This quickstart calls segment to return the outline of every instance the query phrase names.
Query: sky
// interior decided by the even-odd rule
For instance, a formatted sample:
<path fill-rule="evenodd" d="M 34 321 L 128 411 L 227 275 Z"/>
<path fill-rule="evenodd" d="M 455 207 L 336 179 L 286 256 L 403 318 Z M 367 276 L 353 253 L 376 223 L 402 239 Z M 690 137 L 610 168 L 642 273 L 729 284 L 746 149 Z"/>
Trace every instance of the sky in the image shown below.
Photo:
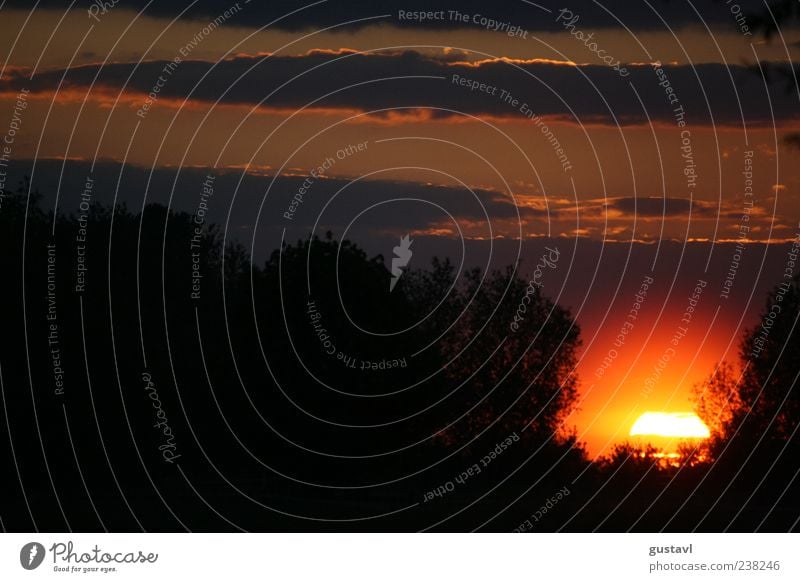
<path fill-rule="evenodd" d="M 800 232 L 798 153 L 784 139 L 800 129 L 797 79 L 790 73 L 800 45 L 800 31 L 790 24 L 767 40 L 755 27 L 768 11 L 762 1 L 608 3 L 592 2 L 440 2 L 257 3 L 198 0 L 188 7 L 123 0 L 106 9 L 90 3 L 39 2 L 35 13 L 24 2 L 5 2 L 0 52 L 0 133 L 17 127 L 6 151 L 10 184 L 27 174 L 61 213 L 75 209 L 87 175 L 98 181 L 98 200 L 120 199 L 135 208 L 153 200 L 193 212 L 206 175 L 218 176 L 209 216 L 250 246 L 254 259 L 262 262 L 279 243 L 329 229 L 353 240 L 372 254 L 388 256 L 400 235 L 414 238 L 416 267 L 433 257 L 463 253 L 467 264 L 492 268 L 521 260 L 525 276 L 546 248 L 558 248 L 563 259 L 545 275 L 543 292 L 571 311 L 581 329 L 581 411 L 569 419 L 594 455 L 623 439 L 641 411 L 691 411 L 690 391 L 723 359 L 735 360 L 742 331 L 756 324 L 767 291 L 783 277 L 792 243 Z M 298 189 L 314 173 L 313 186 L 294 211 L 288 211 Z M 682 324 L 693 294 L 697 310 Z"/>

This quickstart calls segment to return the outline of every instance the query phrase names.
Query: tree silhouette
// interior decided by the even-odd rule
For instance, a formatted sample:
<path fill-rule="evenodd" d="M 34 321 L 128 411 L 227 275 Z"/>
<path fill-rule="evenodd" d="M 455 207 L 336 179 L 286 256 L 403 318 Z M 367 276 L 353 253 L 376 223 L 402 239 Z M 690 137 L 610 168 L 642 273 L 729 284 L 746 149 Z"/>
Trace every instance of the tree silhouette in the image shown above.
<path fill-rule="evenodd" d="M 759 443 L 773 443 L 781 445 L 793 436 L 800 418 L 800 395 L 796 389 L 800 364 L 795 356 L 800 348 L 800 341 L 797 323 L 800 307 L 799 275 L 776 286 L 769 294 L 758 325 L 747 331 L 741 343 L 739 355 L 740 372 L 736 372 L 730 364 L 723 363 L 706 381 L 695 388 L 698 415 L 714 430 L 713 448 L 718 451 L 734 438 L 744 449 Z"/>
<path fill-rule="evenodd" d="M 794 433 L 800 419 L 800 392 L 796 389 L 800 367 L 797 355 L 800 351 L 800 331 L 797 326 L 800 309 L 800 274 L 792 279 L 781 283 L 770 293 L 759 325 L 748 331 L 742 344 L 740 357 L 745 367 L 739 395 L 743 403 L 741 424 L 745 433 L 752 438 L 762 435 L 772 440 L 785 441 Z"/>
<path fill-rule="evenodd" d="M 739 416 L 742 409 L 742 402 L 738 387 L 740 376 L 731 364 L 726 362 L 721 362 L 707 379 L 693 387 L 693 397 L 697 414 L 709 428 L 711 435 L 707 443 L 701 445 L 708 453 L 714 456 L 722 449 L 727 441 L 735 433 L 735 421 Z"/>
<path fill-rule="evenodd" d="M 442 315 L 432 321 L 441 329 L 449 328 L 444 340 L 440 342 L 441 358 L 449 364 L 445 373 L 449 383 L 458 386 L 461 407 L 468 411 L 464 419 L 439 435 L 447 443 L 467 441 L 485 430 L 501 435 L 525 430 L 525 436 L 541 441 L 553 438 L 559 442 L 568 437 L 569 429 L 562 424 L 577 405 L 577 380 L 573 373 L 579 341 L 579 330 L 568 311 L 556 305 L 518 275 L 512 267 L 485 274 L 477 269 L 468 270 L 459 282 L 454 280 L 453 266 L 448 262 L 433 261 L 431 270 L 412 272 L 413 303 L 426 311 L 434 310 L 441 301 L 437 312 Z"/>

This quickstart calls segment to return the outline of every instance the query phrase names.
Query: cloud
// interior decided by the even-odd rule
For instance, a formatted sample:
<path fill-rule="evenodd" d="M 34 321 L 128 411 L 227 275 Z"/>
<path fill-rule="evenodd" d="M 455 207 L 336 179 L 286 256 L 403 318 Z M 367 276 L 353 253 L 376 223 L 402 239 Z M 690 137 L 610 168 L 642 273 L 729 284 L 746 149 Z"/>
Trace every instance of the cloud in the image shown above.
<path fill-rule="evenodd" d="M 563 29 L 555 20 L 555 15 L 565 6 L 580 17 L 580 25 L 587 28 L 620 28 L 620 22 L 632 30 L 648 30 L 681 27 L 693 24 L 735 29 L 734 16 L 724 2 L 696 2 L 691 9 L 686 3 L 654 0 L 650 2 L 627 2 L 622 6 L 610 2 L 598 3 L 588 0 L 540 0 L 533 2 L 518 0 L 490 3 L 480 0 L 411 0 L 351 0 L 344 2 L 334 0 L 299 2 L 295 0 L 271 0 L 267 2 L 252 2 L 224 0 L 198 0 L 183 17 L 201 20 L 213 19 L 238 3 L 242 9 L 231 20 L 232 24 L 249 27 L 260 27 L 275 21 L 274 28 L 292 31 L 326 27 L 371 16 L 388 15 L 380 21 L 403 27 L 442 29 L 465 28 L 480 28 L 473 20 L 476 16 L 509 23 L 533 31 L 551 31 Z M 173 19 L 187 7 L 179 3 L 142 0 L 118 0 L 113 10 L 141 10 L 146 7 L 146 15 Z M 444 12 L 443 19 L 429 19 L 422 21 L 400 18 L 400 12 Z M 745 14 L 764 11 L 763 0 L 736 0 Z M 37 7 L 64 10 L 71 4 L 66 0 L 40 0 Z M 30 3 L 22 0 L 12 0 L 5 5 L 25 9 L 30 8 Z M 349 25 L 349 31 L 367 25 L 363 22 Z M 455 18 L 450 11 L 457 11 L 468 18 Z M 89 2 L 81 4 L 76 10 L 85 11 Z"/>
<path fill-rule="evenodd" d="M 124 101 L 136 108 L 143 106 L 149 93 L 157 91 L 155 106 L 179 103 L 187 97 L 195 103 L 215 103 L 291 111 L 306 107 L 346 112 L 383 110 L 395 108 L 430 108 L 429 119 L 451 120 L 462 115 L 488 116 L 522 121 L 534 114 L 576 123 L 637 124 L 649 120 L 675 126 L 678 116 L 688 124 L 708 125 L 772 124 L 772 119 L 782 122 L 798 120 L 797 96 L 786 92 L 784 86 L 766 85 L 760 77 L 744 66 L 713 64 L 663 66 L 663 74 L 657 74 L 656 67 L 647 64 L 627 65 L 628 77 L 622 77 L 611 67 L 595 64 L 573 64 L 541 60 L 486 59 L 475 62 L 454 61 L 452 53 L 443 53 L 441 58 L 412 51 L 362 53 L 344 49 L 340 51 L 316 50 L 300 56 L 267 55 L 234 57 L 215 64 L 202 60 L 162 61 L 77 66 L 67 72 L 61 91 L 85 93 L 94 81 L 93 94 L 107 101 L 109 92 L 124 91 Z M 15 94 L 22 86 L 46 98 L 58 87 L 63 71 L 52 70 L 29 78 L 20 70 L 0 81 L 0 93 Z M 378 114 L 389 119 L 389 112 Z"/>
<path fill-rule="evenodd" d="M 742 215 L 742 200 L 723 201 L 692 200 L 681 198 L 632 197 L 586 198 L 577 201 L 559 197 L 514 193 L 513 199 L 507 192 L 449 184 L 435 184 L 398 180 L 359 180 L 335 175 L 309 180 L 308 174 L 278 175 L 260 172 L 243 174 L 241 169 L 195 167 L 150 169 L 107 161 L 92 165 L 89 161 L 41 159 L 37 162 L 34 187 L 43 193 L 46 208 L 52 206 L 60 182 L 59 213 L 75 212 L 87 176 L 92 176 L 96 185 L 93 203 L 109 204 L 116 197 L 117 203 L 140 209 L 147 192 L 146 203 L 172 204 L 173 209 L 195 213 L 207 174 L 215 174 L 214 197 L 208 203 L 208 221 L 227 225 L 231 235 L 248 243 L 255 239 L 256 250 L 279 247 L 282 235 L 287 241 L 306 237 L 314 227 L 317 233 L 329 230 L 356 240 L 397 237 L 409 233 L 455 238 L 461 233 L 468 240 L 507 239 L 570 236 L 576 235 L 604 241 L 653 241 L 659 238 L 682 240 L 691 221 L 693 238 L 712 238 L 719 217 L 719 236 L 733 239 Z M 9 164 L 9 185 L 30 174 L 31 160 L 17 160 Z M 751 213 L 749 223 L 753 234 L 756 226 L 764 226 L 767 233 L 773 217 L 764 211 Z M 286 217 L 299 192 L 300 200 Z"/>
<path fill-rule="evenodd" d="M 607 203 L 608 210 L 614 209 L 626 215 L 637 215 L 643 217 L 661 217 L 688 216 L 691 210 L 692 216 L 715 216 L 718 210 L 716 204 L 698 200 L 693 201 L 687 198 L 666 198 L 643 197 L 636 198 L 632 197 L 621 197 L 613 199 Z"/>

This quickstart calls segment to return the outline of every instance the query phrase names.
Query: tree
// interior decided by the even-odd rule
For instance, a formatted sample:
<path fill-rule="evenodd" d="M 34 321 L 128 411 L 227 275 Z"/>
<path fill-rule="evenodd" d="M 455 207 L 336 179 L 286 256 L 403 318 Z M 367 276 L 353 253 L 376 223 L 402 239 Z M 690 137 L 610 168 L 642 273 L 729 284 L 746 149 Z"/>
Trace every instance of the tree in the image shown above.
<path fill-rule="evenodd" d="M 744 373 L 739 392 L 744 414 L 742 424 L 754 437 L 765 435 L 769 438 L 784 441 L 790 437 L 800 420 L 800 394 L 796 388 L 800 365 L 797 355 L 800 351 L 800 331 L 797 326 L 800 309 L 800 274 L 791 280 L 781 283 L 770 293 L 759 325 L 748 331 L 742 344 L 740 355 L 744 368 Z"/>
<path fill-rule="evenodd" d="M 800 274 L 776 286 L 769 294 L 758 325 L 746 332 L 741 344 L 739 354 L 741 373 L 736 373 L 731 365 L 723 363 L 707 380 L 695 388 L 696 411 L 713 431 L 712 449 L 718 452 L 734 439 L 745 448 L 751 447 L 757 442 L 783 444 L 792 436 L 800 419 L 800 394 L 796 388 L 800 365 L 797 355 L 800 351 L 800 334 L 797 323 L 800 312 Z"/>
<path fill-rule="evenodd" d="M 695 410 L 698 415 L 709 428 L 711 436 L 707 444 L 703 447 L 710 453 L 721 450 L 727 440 L 735 431 L 735 421 L 739 419 L 739 413 L 742 409 L 742 402 L 738 387 L 738 380 L 740 376 L 731 364 L 726 362 L 721 362 L 706 380 L 696 385 L 693 390 L 693 398 L 695 402 Z"/>
<path fill-rule="evenodd" d="M 554 438 L 555 443 L 569 440 L 569 431 L 564 422 L 577 406 L 577 380 L 573 373 L 579 344 L 579 329 L 568 311 L 543 296 L 538 288 L 522 279 L 513 268 L 493 271 L 485 276 L 477 269 L 470 270 L 454 285 L 452 266 L 447 262 L 434 262 L 432 271 L 413 273 L 411 281 L 416 304 L 426 311 L 433 310 L 444 297 L 444 303 L 439 308 L 440 316 L 429 323 L 440 331 L 449 330 L 438 345 L 449 385 L 458 388 L 457 410 L 464 410 L 464 418 L 440 434 L 444 442 L 465 442 L 490 429 L 499 436 L 524 430 L 524 436 L 542 441 Z"/>

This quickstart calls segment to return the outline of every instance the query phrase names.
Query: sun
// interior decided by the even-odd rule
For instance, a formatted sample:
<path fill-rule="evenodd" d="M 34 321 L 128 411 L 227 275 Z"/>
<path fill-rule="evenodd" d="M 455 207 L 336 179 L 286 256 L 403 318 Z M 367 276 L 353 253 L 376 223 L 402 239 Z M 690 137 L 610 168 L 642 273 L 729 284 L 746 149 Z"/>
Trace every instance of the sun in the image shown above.
<path fill-rule="evenodd" d="M 710 437 L 710 430 L 694 412 L 644 412 L 636 421 L 630 429 L 630 436 L 636 436 L 649 435 L 666 437 L 703 439 Z"/>

